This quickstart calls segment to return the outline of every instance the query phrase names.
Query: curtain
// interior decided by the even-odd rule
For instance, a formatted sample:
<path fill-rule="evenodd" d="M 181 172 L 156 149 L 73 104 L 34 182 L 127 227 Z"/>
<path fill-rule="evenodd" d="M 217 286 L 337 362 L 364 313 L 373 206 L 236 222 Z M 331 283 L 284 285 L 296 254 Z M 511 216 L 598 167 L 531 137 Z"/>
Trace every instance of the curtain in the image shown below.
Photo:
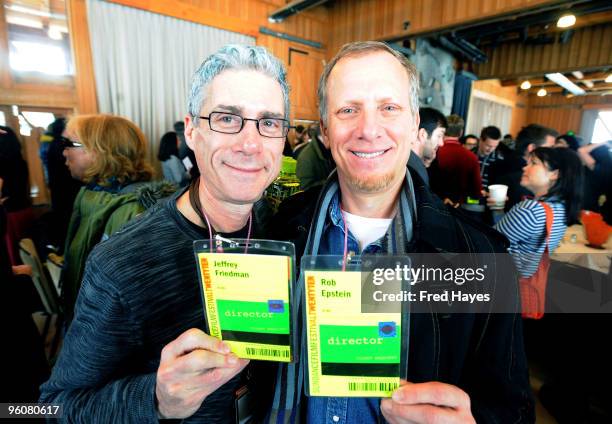
<path fill-rule="evenodd" d="M 455 81 L 453 95 L 453 101 L 451 110 L 451 114 L 455 114 L 461 116 L 467 123 L 468 109 L 470 100 L 472 81 L 476 79 L 476 76 L 466 71 L 458 71 L 455 75 Z"/>
<path fill-rule="evenodd" d="M 492 125 L 498 127 L 503 134 L 509 133 L 512 113 L 512 108 L 509 106 L 473 96 L 469 118 L 467 121 L 465 134 L 473 134 L 479 137 L 482 128 Z"/>
<path fill-rule="evenodd" d="M 255 45 L 255 39 L 251 37 L 98 0 L 86 0 L 99 112 L 124 116 L 141 127 L 149 142 L 149 158 L 152 164 L 159 166 L 156 158 L 160 139 L 165 132 L 173 130 L 173 123 L 183 119 L 187 112 L 187 100 L 191 79 L 196 69 L 206 57 L 226 44 L 233 43 Z"/>

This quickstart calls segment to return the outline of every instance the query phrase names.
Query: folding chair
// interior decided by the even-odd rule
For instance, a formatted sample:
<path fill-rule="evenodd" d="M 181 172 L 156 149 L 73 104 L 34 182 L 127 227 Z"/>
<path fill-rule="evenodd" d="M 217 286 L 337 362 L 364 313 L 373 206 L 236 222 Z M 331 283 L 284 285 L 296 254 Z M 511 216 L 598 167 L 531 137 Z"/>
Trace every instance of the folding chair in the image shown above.
<path fill-rule="evenodd" d="M 37 325 L 45 343 L 45 349 L 49 360 L 53 359 L 59 347 L 61 340 L 61 332 L 62 322 L 59 303 L 59 297 L 55 287 L 50 281 L 42 264 L 32 240 L 26 238 L 19 241 L 19 254 L 24 264 L 31 266 L 32 270 L 32 280 L 40 298 L 44 311 L 32 314 L 34 320 Z"/>
<path fill-rule="evenodd" d="M 19 243 L 20 256 L 24 264 L 32 266 L 32 279 L 39 295 L 44 308 L 47 313 L 59 313 L 59 298 L 58 293 L 52 283 L 50 283 L 44 268 L 41 262 L 32 239 L 24 238 Z"/>

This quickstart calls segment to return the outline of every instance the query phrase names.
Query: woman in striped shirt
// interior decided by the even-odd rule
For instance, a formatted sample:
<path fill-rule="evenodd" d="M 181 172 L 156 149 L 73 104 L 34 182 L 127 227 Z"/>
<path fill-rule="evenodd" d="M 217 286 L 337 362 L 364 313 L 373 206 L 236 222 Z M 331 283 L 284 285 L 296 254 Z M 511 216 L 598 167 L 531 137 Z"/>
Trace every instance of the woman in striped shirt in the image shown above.
<path fill-rule="evenodd" d="M 523 169 L 521 185 L 535 194 L 534 200 L 524 200 L 517 204 L 494 226 L 510 240 L 509 253 L 512 255 L 521 277 L 531 277 L 536 271 L 545 248 L 546 211 L 540 202 L 544 202 L 552 209 L 554 216 L 549 242 L 550 253 L 557 247 L 565 232 L 567 226 L 577 222 L 580 207 L 582 180 L 582 168 L 579 157 L 569 149 L 539 147 L 531 152 L 528 163 Z"/>

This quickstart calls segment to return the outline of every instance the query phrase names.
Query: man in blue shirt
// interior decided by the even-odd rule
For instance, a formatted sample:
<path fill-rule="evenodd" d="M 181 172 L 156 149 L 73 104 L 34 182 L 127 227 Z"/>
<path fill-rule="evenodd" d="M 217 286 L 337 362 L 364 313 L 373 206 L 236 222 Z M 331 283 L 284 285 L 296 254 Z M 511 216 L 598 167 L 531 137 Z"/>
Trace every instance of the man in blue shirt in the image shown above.
<path fill-rule="evenodd" d="M 282 205 L 275 220 L 274 236 L 293 240 L 299 256 L 323 254 L 341 255 L 345 252 L 387 254 L 418 252 L 503 252 L 508 243 L 499 233 L 463 218 L 460 213 L 444 206 L 414 170 L 407 171 L 406 165 L 419 128 L 418 97 L 418 77 L 413 65 L 385 44 L 376 42 L 359 42 L 346 45 L 324 69 L 318 91 L 323 140 L 337 164 L 337 172 L 331 175 L 322 190 L 312 189 L 294 196 Z M 280 367 L 270 422 L 282 423 L 305 420 L 309 423 L 410 423 L 533 422 L 534 415 L 523 348 L 520 316 L 516 314 L 440 314 L 432 312 L 412 315 L 408 359 L 408 380 L 387 399 L 365 398 L 305 397 L 303 387 L 305 376 L 304 364 Z M 495 276 L 499 288 L 517 292 L 516 279 Z M 302 296 L 303 284 L 298 284 L 295 296 Z"/>

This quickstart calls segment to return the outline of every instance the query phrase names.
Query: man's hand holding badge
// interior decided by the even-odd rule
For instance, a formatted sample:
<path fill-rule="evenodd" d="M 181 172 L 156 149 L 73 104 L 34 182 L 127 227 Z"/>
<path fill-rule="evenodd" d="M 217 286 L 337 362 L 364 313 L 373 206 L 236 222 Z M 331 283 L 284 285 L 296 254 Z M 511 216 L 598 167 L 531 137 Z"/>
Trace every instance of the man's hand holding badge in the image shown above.
<path fill-rule="evenodd" d="M 199 409 L 205 398 L 243 370 L 250 361 L 237 358 L 230 350 L 229 346 L 220 340 L 210 336 L 198 329 L 193 328 L 184 332 L 181 336 L 165 346 L 162 351 L 160 365 L 157 372 L 156 393 L 160 418 L 185 418 L 190 416 Z"/>
<path fill-rule="evenodd" d="M 394 392 L 391 399 L 382 399 L 381 404 L 381 410 L 386 420 L 391 424 L 421 423 L 425 424 L 442 423 L 475 423 L 470 407 L 470 398 L 465 392 L 455 386 L 439 382 L 413 383 L 403 381 L 401 387 Z"/>

